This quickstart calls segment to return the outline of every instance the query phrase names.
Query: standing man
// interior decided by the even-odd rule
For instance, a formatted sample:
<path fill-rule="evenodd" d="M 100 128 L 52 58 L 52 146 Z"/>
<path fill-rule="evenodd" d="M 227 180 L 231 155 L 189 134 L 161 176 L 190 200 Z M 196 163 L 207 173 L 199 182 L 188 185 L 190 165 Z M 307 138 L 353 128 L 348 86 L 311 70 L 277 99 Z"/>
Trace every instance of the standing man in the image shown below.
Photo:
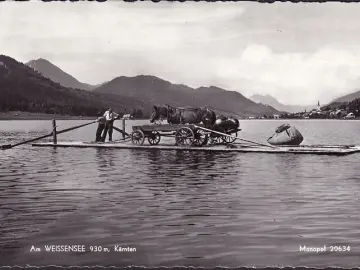
<path fill-rule="evenodd" d="M 99 142 L 102 140 L 102 133 L 105 128 L 106 121 L 105 116 L 101 116 L 97 119 L 98 123 L 98 127 L 96 133 L 96 140 L 94 141 Z"/>
<path fill-rule="evenodd" d="M 105 112 L 104 116 L 105 118 L 105 128 L 101 141 L 104 142 L 105 142 L 106 137 L 108 131 L 109 134 L 109 141 L 112 141 L 113 125 L 114 120 L 119 118 L 119 114 L 114 113 L 112 110 L 112 108 L 109 108 L 109 110 Z"/>

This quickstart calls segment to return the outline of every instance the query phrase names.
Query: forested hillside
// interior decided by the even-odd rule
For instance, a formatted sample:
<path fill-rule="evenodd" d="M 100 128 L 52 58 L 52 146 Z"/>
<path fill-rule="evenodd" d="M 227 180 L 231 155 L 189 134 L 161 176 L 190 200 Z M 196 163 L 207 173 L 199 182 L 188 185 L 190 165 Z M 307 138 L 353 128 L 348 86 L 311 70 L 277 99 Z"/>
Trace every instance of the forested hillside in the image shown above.
<path fill-rule="evenodd" d="M 48 113 L 53 113 L 65 115 L 75 115 L 94 116 L 102 112 L 109 107 L 113 107 L 115 111 L 123 113 L 127 112 L 131 114 L 134 110 L 139 114 L 149 114 L 151 106 L 134 98 L 128 97 L 122 97 L 118 95 L 95 93 L 78 89 L 67 88 L 42 76 L 40 73 L 28 66 L 15 60 L 8 56 L 0 55 L 0 111 L 12 111 L 17 110 L 22 111 Z"/>

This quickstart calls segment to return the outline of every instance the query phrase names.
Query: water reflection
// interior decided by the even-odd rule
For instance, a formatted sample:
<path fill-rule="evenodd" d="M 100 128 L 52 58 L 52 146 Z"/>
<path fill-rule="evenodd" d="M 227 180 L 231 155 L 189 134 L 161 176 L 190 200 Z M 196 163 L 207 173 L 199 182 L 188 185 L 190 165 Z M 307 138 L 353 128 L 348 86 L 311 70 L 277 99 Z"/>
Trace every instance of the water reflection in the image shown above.
<path fill-rule="evenodd" d="M 130 151 L 131 158 L 137 165 L 141 164 L 143 177 L 139 178 L 140 183 L 147 186 L 149 190 L 154 190 L 157 196 L 161 186 L 161 192 L 178 192 L 182 194 L 197 196 L 201 193 L 209 193 L 214 194 L 219 185 L 224 185 L 220 188 L 226 188 L 237 180 L 238 164 L 236 156 L 231 153 L 224 153 L 184 151 L 161 151 L 156 150 L 152 151 Z"/>
<path fill-rule="evenodd" d="M 188 178 L 195 178 L 199 180 L 219 177 L 219 172 L 221 172 L 221 177 L 235 175 L 238 164 L 236 164 L 236 155 L 228 153 L 221 153 L 201 151 L 143 151 L 134 151 L 133 154 L 136 158 L 148 159 L 148 165 L 145 171 L 150 177 L 155 177 L 161 175 L 165 175 L 173 179 L 181 177 Z"/>
<path fill-rule="evenodd" d="M 280 154 L 276 155 L 273 155 L 274 163 L 277 170 L 282 173 L 286 173 L 295 169 L 302 165 L 301 164 L 301 163 L 304 156 L 300 155 L 292 154 Z"/>
<path fill-rule="evenodd" d="M 115 154 L 113 150 L 113 149 L 100 148 L 96 148 L 95 160 L 97 165 L 100 172 L 107 171 L 116 165 L 114 159 L 115 161 Z"/>
<path fill-rule="evenodd" d="M 350 243 L 355 247 L 359 244 L 359 184 L 357 155 L 339 158 L 335 157 L 304 155 L 279 155 L 208 152 L 119 150 L 109 149 L 36 148 L 25 146 L 1 152 L 0 159 L 0 240 L 0 247 L 11 245 L 14 251 L 12 264 L 87 264 L 140 264 L 150 266 L 185 264 L 189 265 L 210 266 L 221 264 L 225 266 L 283 264 L 293 265 L 308 264 L 324 266 L 337 260 L 340 265 L 358 265 L 356 250 L 342 254 L 304 255 L 298 253 L 298 244 L 317 246 L 336 241 Z M 91 253 L 78 256 L 71 253 L 46 255 L 23 252 L 30 245 L 58 244 L 64 242 L 94 244 L 94 239 L 100 245 L 124 244 L 138 248 L 136 253 L 121 253 L 97 254 Z M 276 122 L 255 121 L 253 127 L 245 128 L 254 139 L 264 133 L 270 123 L 277 126 Z M 319 130 L 316 122 L 300 122 L 310 126 L 308 138 L 312 133 L 324 134 L 327 130 Z M 71 139 L 82 140 L 88 131 L 81 129 L 78 137 L 73 133 L 66 134 Z M 14 139 L 22 140 L 29 137 L 29 133 L 20 134 L 8 129 Z M 355 138 L 360 126 L 351 121 L 355 126 L 346 130 Z M 9 263 L 9 257 L 0 252 L 0 262 Z M 323 136 L 327 141 L 332 138 Z M 306 259 L 304 263 L 297 262 Z"/>

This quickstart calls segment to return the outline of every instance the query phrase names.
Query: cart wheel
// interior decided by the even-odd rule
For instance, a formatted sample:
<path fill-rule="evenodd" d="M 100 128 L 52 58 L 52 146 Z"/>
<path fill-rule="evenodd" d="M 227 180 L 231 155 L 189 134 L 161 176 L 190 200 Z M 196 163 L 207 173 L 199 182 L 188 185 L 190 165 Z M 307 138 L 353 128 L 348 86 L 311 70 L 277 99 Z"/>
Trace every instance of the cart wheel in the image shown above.
<path fill-rule="evenodd" d="M 213 145 L 221 144 L 222 142 L 222 135 L 220 135 L 217 133 L 214 132 L 210 134 L 210 144 Z M 222 128 L 218 127 L 217 128 L 213 130 L 217 132 L 225 133 L 225 132 Z"/>
<path fill-rule="evenodd" d="M 223 142 L 227 144 L 232 143 L 236 141 L 236 138 L 225 136 L 223 136 L 222 139 Z M 236 137 L 238 136 L 238 133 L 237 132 L 229 134 L 230 135 Z"/>
<path fill-rule="evenodd" d="M 202 146 L 207 144 L 208 140 L 208 135 L 204 130 L 200 129 L 196 129 L 194 133 L 194 140 L 193 144 L 196 146 Z"/>
<path fill-rule="evenodd" d="M 133 131 L 131 135 L 131 139 L 133 143 L 139 145 L 143 145 L 145 138 L 145 137 L 144 133 L 140 130 L 136 130 L 134 131 Z"/>
<path fill-rule="evenodd" d="M 220 136 L 212 135 L 214 136 L 210 136 L 210 144 L 213 145 L 220 144 L 221 142 L 221 138 Z"/>
<path fill-rule="evenodd" d="M 175 137 L 176 145 L 183 146 L 189 146 L 193 144 L 194 138 L 194 133 L 190 128 L 186 127 L 182 127 L 176 131 Z"/>
<path fill-rule="evenodd" d="M 148 135 L 148 142 L 152 145 L 157 145 L 160 141 L 161 137 L 159 133 L 160 132 L 154 131 L 152 132 Z"/>

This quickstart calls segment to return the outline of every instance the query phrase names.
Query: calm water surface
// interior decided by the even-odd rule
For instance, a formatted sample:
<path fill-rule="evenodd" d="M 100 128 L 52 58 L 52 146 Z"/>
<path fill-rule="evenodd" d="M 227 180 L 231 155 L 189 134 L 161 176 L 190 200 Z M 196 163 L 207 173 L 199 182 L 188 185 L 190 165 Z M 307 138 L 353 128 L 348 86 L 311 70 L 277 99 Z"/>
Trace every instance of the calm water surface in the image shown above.
<path fill-rule="evenodd" d="M 170 266 L 179 265 L 208 266 L 265 266 L 270 265 L 337 266 L 350 267 L 360 265 L 360 199 L 359 153 L 343 157 L 283 154 L 226 153 L 124 150 L 108 149 L 38 148 L 27 145 L 0 152 L 0 265 L 45 265 L 49 264 L 66 265 L 118 265 Z M 294 124 L 305 137 L 303 144 L 351 144 L 360 145 L 360 121 L 313 120 L 288 122 Z M 51 128 L 51 121 L 0 121 L 0 144 L 12 143 L 49 133 Z M 30 252 L 31 245 L 42 248 L 52 244 L 69 244 L 100 245 L 113 249 L 115 245 L 136 248 L 136 252 L 68 253 Z M 264 142 L 283 121 L 241 121 L 241 137 Z M 92 125 L 59 136 L 58 140 L 90 141 L 94 139 L 96 125 Z M 327 246 L 328 250 L 322 254 L 299 252 L 300 245 L 315 247 Z M 59 129 L 70 127 L 87 121 L 58 121 Z M 351 250 L 343 252 L 329 252 L 330 245 L 350 246 Z M 129 122 L 127 128 L 130 132 L 133 122 Z M 120 134 L 114 133 L 116 139 L 120 139 Z M 141 124 L 147 121 L 137 121 Z"/>

